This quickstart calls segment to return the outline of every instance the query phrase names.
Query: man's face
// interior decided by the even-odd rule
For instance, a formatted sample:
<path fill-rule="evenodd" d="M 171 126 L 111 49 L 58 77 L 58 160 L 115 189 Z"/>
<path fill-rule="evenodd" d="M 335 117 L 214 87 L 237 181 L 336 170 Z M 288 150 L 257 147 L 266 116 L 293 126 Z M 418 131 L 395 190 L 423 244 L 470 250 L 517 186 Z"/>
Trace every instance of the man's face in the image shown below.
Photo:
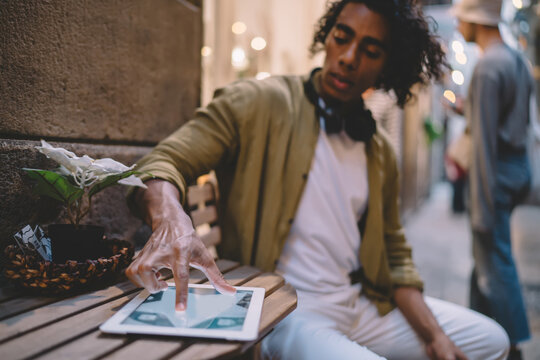
<path fill-rule="evenodd" d="M 321 96 L 325 99 L 343 102 L 349 102 L 358 100 L 364 91 L 375 85 L 384 67 L 387 57 L 387 51 L 389 44 L 389 27 L 385 18 L 381 15 L 372 11 L 363 4 L 355 3 L 348 3 L 340 13 L 334 26 L 330 31 L 325 42 L 326 57 L 323 66 L 320 83 Z"/>
<path fill-rule="evenodd" d="M 474 42 L 475 40 L 475 28 L 474 24 L 462 21 L 463 20 L 458 20 L 458 30 L 462 35 L 463 37 L 466 42 Z"/>

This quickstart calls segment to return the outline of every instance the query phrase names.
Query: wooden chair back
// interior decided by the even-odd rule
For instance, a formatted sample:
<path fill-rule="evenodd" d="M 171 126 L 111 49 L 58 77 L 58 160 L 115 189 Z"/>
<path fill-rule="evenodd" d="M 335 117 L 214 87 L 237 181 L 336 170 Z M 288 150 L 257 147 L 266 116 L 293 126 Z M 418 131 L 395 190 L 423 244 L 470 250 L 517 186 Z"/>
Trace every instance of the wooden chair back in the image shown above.
<path fill-rule="evenodd" d="M 211 247 L 220 243 L 221 239 L 221 231 L 218 224 L 217 203 L 217 191 L 215 183 L 208 181 L 201 184 L 189 186 L 187 194 L 187 203 L 189 208 L 189 212 L 194 226 L 198 234 L 207 247 Z"/>

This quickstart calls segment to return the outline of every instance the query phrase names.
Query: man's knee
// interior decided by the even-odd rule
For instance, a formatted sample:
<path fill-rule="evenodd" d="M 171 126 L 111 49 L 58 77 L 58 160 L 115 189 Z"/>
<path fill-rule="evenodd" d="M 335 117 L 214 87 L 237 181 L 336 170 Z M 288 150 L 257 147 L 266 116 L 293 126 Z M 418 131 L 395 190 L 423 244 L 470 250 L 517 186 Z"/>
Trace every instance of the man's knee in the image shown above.
<path fill-rule="evenodd" d="M 510 343 L 508 335 L 504 329 L 498 324 L 494 322 L 494 326 L 497 329 L 493 331 L 492 345 L 494 350 L 494 355 L 499 355 L 498 359 L 506 359 L 509 352 L 510 347 Z"/>
<path fill-rule="evenodd" d="M 493 320 L 486 317 L 479 332 L 480 332 L 484 335 L 479 347 L 480 356 L 475 356 L 474 358 L 484 359 L 503 360 L 507 358 L 510 346 L 509 338 L 505 330 L 497 323 Z"/>

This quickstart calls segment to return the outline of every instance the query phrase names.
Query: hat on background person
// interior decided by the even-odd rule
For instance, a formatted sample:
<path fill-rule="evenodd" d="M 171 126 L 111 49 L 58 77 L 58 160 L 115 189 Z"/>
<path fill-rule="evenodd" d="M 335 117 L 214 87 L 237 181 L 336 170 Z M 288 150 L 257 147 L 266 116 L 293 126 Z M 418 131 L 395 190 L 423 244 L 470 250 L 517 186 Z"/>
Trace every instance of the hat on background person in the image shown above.
<path fill-rule="evenodd" d="M 460 2 L 454 5 L 451 9 L 451 13 L 460 20 L 465 22 L 490 26 L 497 26 L 502 21 L 501 16 L 502 0 L 461 0 Z"/>

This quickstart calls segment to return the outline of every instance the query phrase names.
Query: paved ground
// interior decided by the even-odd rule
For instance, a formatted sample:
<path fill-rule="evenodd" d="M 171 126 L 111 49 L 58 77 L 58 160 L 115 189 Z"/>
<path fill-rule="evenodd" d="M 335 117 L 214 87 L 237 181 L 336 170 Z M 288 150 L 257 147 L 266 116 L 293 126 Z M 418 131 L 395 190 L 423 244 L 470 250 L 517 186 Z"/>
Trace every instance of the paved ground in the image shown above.
<path fill-rule="evenodd" d="M 471 239 L 466 215 L 453 215 L 450 208 L 451 187 L 447 184 L 439 184 L 434 187 L 431 196 L 420 210 L 406 220 L 406 232 L 409 240 L 413 247 L 413 256 L 425 282 L 426 294 L 468 306 L 468 291 L 469 275 L 472 267 L 471 248 Z M 523 344 L 524 360 L 540 360 L 540 219 L 540 207 L 523 206 L 515 210 L 512 221 L 513 249 L 518 266 L 527 307 L 530 324 L 533 335 L 531 340 Z"/>

